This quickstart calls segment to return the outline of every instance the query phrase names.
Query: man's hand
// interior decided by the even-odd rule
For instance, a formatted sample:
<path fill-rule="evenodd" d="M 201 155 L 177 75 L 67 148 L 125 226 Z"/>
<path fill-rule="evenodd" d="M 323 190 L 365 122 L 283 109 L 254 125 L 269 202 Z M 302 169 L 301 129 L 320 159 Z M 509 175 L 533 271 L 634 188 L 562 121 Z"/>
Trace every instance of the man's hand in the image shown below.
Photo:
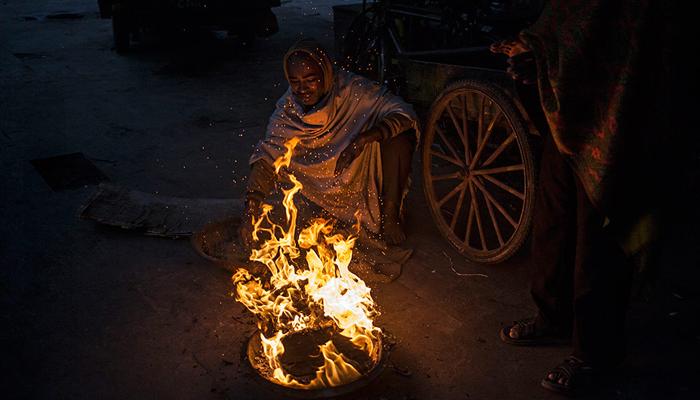
<path fill-rule="evenodd" d="M 373 128 L 360 133 L 341 153 L 336 163 L 334 174 L 336 176 L 340 175 L 361 153 L 366 145 L 375 141 L 379 141 L 382 137 L 382 132 L 378 129 Z"/>
<path fill-rule="evenodd" d="M 336 176 L 340 175 L 342 171 L 349 167 L 352 162 L 359 156 L 364 148 L 365 144 L 362 140 L 358 137 L 345 148 L 341 153 L 336 163 L 334 174 Z"/>

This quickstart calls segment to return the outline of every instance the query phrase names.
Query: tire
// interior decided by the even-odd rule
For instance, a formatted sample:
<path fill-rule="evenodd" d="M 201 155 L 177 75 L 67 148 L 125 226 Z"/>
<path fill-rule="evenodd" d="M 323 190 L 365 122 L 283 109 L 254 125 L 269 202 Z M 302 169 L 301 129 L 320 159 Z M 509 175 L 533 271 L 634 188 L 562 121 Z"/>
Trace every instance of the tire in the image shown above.
<path fill-rule="evenodd" d="M 422 165 L 425 195 L 434 221 L 439 231 L 460 253 L 473 262 L 490 264 L 504 261 L 517 252 L 527 237 L 532 219 L 535 189 L 535 167 L 526 129 L 522 117 L 514 103 L 502 89 L 488 82 L 473 80 L 461 80 L 446 87 L 432 104 L 427 120 L 422 151 Z"/>

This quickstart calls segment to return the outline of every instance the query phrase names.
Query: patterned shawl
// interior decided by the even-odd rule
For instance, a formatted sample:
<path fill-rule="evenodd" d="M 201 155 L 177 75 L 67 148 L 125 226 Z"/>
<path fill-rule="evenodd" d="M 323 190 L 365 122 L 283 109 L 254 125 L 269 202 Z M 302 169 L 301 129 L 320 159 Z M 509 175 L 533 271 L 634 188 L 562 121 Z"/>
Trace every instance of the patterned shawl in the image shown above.
<path fill-rule="evenodd" d="M 644 200 L 650 197 L 649 188 L 653 170 L 647 156 L 653 152 L 655 141 L 664 136 L 662 112 L 665 108 L 662 51 L 664 13 L 658 3 L 650 0 L 552 0 L 545 8 L 537 23 L 521 33 L 521 38 L 533 49 L 538 65 L 538 81 L 542 105 L 558 149 L 568 158 L 582 182 L 592 203 L 611 218 L 621 211 L 631 217 L 642 212 L 641 208 L 648 206 Z"/>

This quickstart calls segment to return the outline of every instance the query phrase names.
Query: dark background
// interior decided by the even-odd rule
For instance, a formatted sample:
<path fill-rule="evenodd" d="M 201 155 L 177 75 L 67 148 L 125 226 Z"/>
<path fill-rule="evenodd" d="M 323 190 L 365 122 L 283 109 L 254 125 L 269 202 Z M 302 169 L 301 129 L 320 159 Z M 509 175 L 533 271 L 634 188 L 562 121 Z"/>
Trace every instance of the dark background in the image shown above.
<path fill-rule="evenodd" d="M 185 240 L 157 239 L 103 227 L 76 218 L 79 209 L 95 190 L 94 183 L 105 178 L 130 188 L 156 194 L 198 198 L 230 198 L 242 195 L 250 150 L 260 137 L 277 98 L 286 90 L 280 63 L 284 51 L 301 35 L 315 37 L 332 49 L 334 42 L 331 6 L 348 2 L 292 0 L 275 9 L 281 32 L 248 46 L 220 34 L 200 33 L 164 38 L 146 38 L 138 49 L 125 56 L 113 52 L 110 20 L 99 19 L 96 0 L 28 1 L 1 0 L 0 5 L 0 266 L 2 398 L 219 398 L 242 399 L 280 398 L 279 394 L 257 378 L 241 354 L 244 344 L 254 329 L 253 319 L 230 296 L 230 274 L 199 257 Z M 524 399 L 556 397 L 538 387 L 543 374 L 568 354 L 569 348 L 516 348 L 503 345 L 496 336 L 501 325 L 535 312 L 528 295 L 526 253 L 493 267 L 470 264 L 450 247 L 430 222 L 418 174 L 414 174 L 416 185 L 409 198 L 408 244 L 416 250 L 397 282 L 371 285 L 383 313 L 379 324 L 398 338 L 390 367 L 372 384 L 348 399 Z M 629 315 L 629 357 L 611 385 L 598 396 L 618 399 L 697 398 L 697 359 L 700 349 L 697 211 L 697 186 L 690 185 L 698 159 L 695 144 L 680 133 L 676 151 L 692 150 L 696 156 L 668 179 L 669 203 L 679 205 L 667 211 L 656 273 L 638 280 Z M 50 187 L 40 174 L 38 160 L 79 152 L 103 174 L 73 188 Z M 676 132 L 685 132 L 682 118 L 697 112 L 689 99 L 690 85 L 682 78 L 689 65 L 674 65 L 673 86 Z M 454 272 L 487 274 L 488 278 L 458 276 Z"/>

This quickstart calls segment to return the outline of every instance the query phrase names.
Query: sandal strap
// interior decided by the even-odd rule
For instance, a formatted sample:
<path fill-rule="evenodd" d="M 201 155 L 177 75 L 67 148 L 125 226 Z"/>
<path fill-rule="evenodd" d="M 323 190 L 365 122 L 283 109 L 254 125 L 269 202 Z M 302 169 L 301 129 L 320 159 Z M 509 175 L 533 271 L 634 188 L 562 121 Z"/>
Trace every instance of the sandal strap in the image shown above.
<path fill-rule="evenodd" d="M 551 372 L 565 377 L 569 380 L 577 375 L 581 373 L 588 373 L 592 372 L 593 368 L 583 361 L 574 356 L 569 356 L 561 363 L 554 368 Z"/>
<path fill-rule="evenodd" d="M 517 321 L 514 321 L 511 329 L 516 328 L 519 338 L 524 338 L 533 336 L 536 332 L 536 322 L 535 318 L 530 318 L 521 320 Z"/>

